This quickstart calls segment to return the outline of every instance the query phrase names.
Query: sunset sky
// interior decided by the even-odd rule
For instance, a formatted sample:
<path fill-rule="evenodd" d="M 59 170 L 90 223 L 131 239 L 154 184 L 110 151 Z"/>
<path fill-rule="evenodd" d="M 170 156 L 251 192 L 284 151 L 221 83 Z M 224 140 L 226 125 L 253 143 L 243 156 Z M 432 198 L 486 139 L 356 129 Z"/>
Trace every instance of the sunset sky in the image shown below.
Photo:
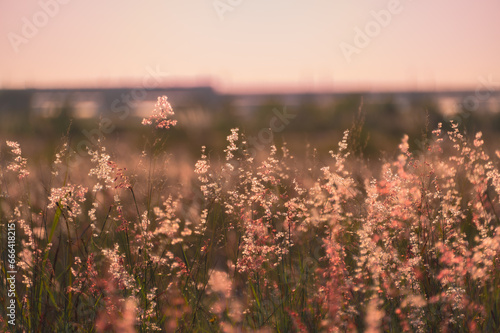
<path fill-rule="evenodd" d="M 47 0 L 35 1 L 1 0 L 0 5 L 0 88 L 47 87 L 78 87 L 139 85 L 152 68 L 162 72 L 162 85 L 185 85 L 210 84 L 220 91 L 277 90 L 367 90 L 475 88 L 479 84 L 478 77 L 489 77 L 500 83 L 500 0 L 441 0 L 437 1 L 411 0 L 361 1 L 335 0 L 220 0 L 151 0 L 147 1 Z"/>

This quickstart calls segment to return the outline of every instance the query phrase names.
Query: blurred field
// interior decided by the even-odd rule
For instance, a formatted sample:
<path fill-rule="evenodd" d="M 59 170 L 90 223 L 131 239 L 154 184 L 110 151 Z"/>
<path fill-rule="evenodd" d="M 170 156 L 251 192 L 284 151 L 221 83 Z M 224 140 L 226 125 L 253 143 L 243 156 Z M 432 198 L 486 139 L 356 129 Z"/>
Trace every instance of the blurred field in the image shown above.
<path fill-rule="evenodd" d="M 202 144 L 215 152 L 225 145 L 225 137 L 232 127 L 238 127 L 258 149 L 273 142 L 279 144 L 286 141 L 293 152 L 303 155 L 310 146 L 321 152 L 327 152 L 334 147 L 345 129 L 349 129 L 357 122 L 360 128 L 358 150 L 367 158 L 378 160 L 383 152 L 392 152 L 403 135 L 410 135 L 410 147 L 416 148 L 423 135 L 429 136 L 429 131 L 440 122 L 446 125 L 451 119 L 459 124 L 461 130 L 471 133 L 481 131 L 488 140 L 497 140 L 500 127 L 500 94 L 495 91 L 485 90 L 432 93 L 418 92 L 372 93 L 315 93 L 234 95 L 220 94 L 208 87 L 195 88 L 143 89 L 25 90 L 0 91 L 0 139 L 7 140 L 27 141 L 26 149 L 37 146 L 33 151 L 52 153 L 63 135 L 69 134 L 71 148 L 85 156 L 85 146 L 95 147 L 96 139 L 106 137 L 108 145 L 117 143 L 128 146 L 132 150 L 143 148 L 147 130 L 140 126 L 140 119 L 152 110 L 158 96 L 166 93 L 176 112 L 178 125 L 169 132 L 165 145 L 171 148 L 176 147 L 179 153 L 196 160 Z"/>

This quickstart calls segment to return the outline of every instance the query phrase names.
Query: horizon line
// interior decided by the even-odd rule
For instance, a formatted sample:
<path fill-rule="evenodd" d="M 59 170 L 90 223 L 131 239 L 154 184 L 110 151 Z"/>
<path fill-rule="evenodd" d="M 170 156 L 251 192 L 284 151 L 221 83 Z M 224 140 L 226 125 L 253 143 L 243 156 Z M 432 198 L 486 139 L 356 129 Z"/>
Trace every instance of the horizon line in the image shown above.
<path fill-rule="evenodd" d="M 222 89 L 213 84 L 199 82 L 199 84 L 187 83 L 166 84 L 154 87 L 145 87 L 138 84 L 129 83 L 119 84 L 89 85 L 85 84 L 75 85 L 63 85 L 23 86 L 0 86 L 0 91 L 21 91 L 82 90 L 144 89 L 152 91 L 156 90 L 177 89 L 191 89 L 210 88 L 215 92 L 222 95 L 275 95 L 298 94 L 337 94 L 398 93 L 454 93 L 475 91 L 477 87 L 461 85 L 454 86 L 450 85 L 444 86 L 440 88 L 434 87 L 420 87 L 416 88 L 406 87 L 393 87 L 381 84 L 376 88 L 371 84 L 362 85 L 346 84 L 337 84 L 333 87 L 317 86 L 319 87 L 304 87 L 277 85 L 250 85 L 237 87 L 234 89 Z M 492 93 L 500 93 L 499 89 Z"/>

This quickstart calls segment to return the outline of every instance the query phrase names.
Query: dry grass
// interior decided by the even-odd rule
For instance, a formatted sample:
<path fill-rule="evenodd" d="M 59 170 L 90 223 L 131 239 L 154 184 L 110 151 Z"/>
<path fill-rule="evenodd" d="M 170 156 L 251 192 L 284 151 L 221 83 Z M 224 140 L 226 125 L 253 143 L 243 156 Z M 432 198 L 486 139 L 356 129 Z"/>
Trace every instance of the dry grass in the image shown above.
<path fill-rule="evenodd" d="M 485 153 L 480 132 L 469 142 L 454 125 L 446 134 L 439 126 L 423 151 L 409 152 L 408 137 L 404 137 L 394 160 L 385 162 L 380 171 L 367 170 L 363 161 L 351 154 L 349 130 L 345 132 L 337 150 L 323 162 L 293 158 L 285 147 L 270 146 L 265 158 L 249 156 L 247 143 L 236 128 L 229 134 L 223 162 L 212 159 L 205 149 L 192 171 L 186 171 L 159 149 L 163 140 L 157 139 L 141 154 L 108 153 L 103 143 L 86 158 L 78 158 L 65 143 L 46 172 L 43 168 L 30 168 L 30 162 L 14 141 L 1 148 L 0 201 L 2 244 L 7 234 L 7 223 L 17 224 L 16 327 L 8 326 L 5 307 L 0 308 L 1 331 L 54 332 L 148 332 L 152 331 L 177 332 L 338 332 L 494 332 L 500 330 L 500 181 L 498 156 L 490 157 Z M 167 99 L 160 99 L 155 114 L 142 122 L 163 131 L 175 125 Z M 1 290 L 6 290 L 6 260 L 0 272 Z M 0 299 L 6 305 L 7 295 L 2 292 Z M 6 246 L 2 246 L 2 258 L 6 258 Z"/>

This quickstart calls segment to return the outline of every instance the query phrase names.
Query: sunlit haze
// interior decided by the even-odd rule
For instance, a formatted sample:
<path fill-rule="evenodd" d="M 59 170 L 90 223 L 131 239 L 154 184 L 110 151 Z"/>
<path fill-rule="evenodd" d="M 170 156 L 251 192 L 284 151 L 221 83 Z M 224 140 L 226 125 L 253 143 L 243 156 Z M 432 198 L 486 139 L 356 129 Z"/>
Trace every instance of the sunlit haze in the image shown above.
<path fill-rule="evenodd" d="M 210 85 L 221 91 L 293 90 L 297 91 L 376 90 L 432 90 L 472 88 L 478 86 L 478 77 L 490 77 L 495 81 L 500 81 L 500 2 L 496 0 L 471 1 L 463 0 L 422 1 L 394 0 L 361 2 L 357 1 L 293 0 L 213 1 L 152 0 L 148 1 L 45 0 L 35 1 L 4 0 L 0 2 L 0 88 L 98 87 L 139 85 L 150 69 L 162 72 L 162 85 Z"/>

